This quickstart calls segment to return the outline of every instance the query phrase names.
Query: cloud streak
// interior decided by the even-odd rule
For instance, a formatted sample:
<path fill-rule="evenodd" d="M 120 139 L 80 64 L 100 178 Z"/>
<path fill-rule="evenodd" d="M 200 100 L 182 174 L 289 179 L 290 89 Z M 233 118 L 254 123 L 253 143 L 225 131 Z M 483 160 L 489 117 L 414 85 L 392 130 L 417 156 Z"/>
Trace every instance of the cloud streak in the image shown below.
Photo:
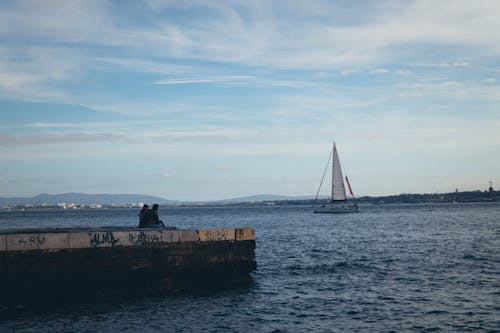
<path fill-rule="evenodd" d="M 164 80 L 159 81 L 155 82 L 156 84 L 163 85 L 191 84 L 215 83 L 234 82 L 242 82 L 249 81 L 254 79 L 254 77 L 248 76 L 220 76 L 222 77 L 200 78 L 184 78 Z"/>
<path fill-rule="evenodd" d="M 120 24 L 120 16 L 114 12 L 114 6 L 104 2 L 74 2 L 64 5 L 29 1 L 17 2 L 5 7 L 0 16 L 0 36 L 7 40 L 36 41 L 36 46 L 28 47 L 15 43 L 0 50 L 0 97 L 28 98 L 34 100 L 86 100 L 63 88 L 57 83 L 77 79 L 90 71 L 110 70 L 109 64 L 115 64 L 117 70 L 127 69 L 139 72 L 173 74 L 174 78 L 155 80 L 157 85 L 176 85 L 222 83 L 260 83 L 251 75 L 193 75 L 200 71 L 208 71 L 206 66 L 196 61 L 228 62 L 244 66 L 264 66 L 278 70 L 287 69 L 305 70 L 338 69 L 344 75 L 357 71 L 351 67 L 371 67 L 396 61 L 405 54 L 405 46 L 411 43 L 437 45 L 461 45 L 461 56 L 472 58 L 498 56 L 500 52 L 499 22 L 500 4 L 494 1 L 481 1 L 472 6 L 466 1 L 451 1 L 445 6 L 438 6 L 426 0 L 409 3 L 404 2 L 382 1 L 370 6 L 372 17 L 362 24 L 345 20 L 344 15 L 353 10 L 338 3 L 319 1 L 293 3 L 293 7 L 276 2 L 251 2 L 236 6 L 230 2 L 206 3 L 191 0 L 181 5 L 168 2 L 146 3 L 150 11 L 147 24 L 141 26 L 135 22 Z M 172 19 L 178 12 L 204 8 L 207 12 L 185 21 Z M 444 66 L 461 67 L 471 66 L 469 61 L 451 59 L 440 63 Z M 179 64 L 163 59 L 192 59 L 195 63 Z M 370 72 L 377 74 L 389 73 L 390 69 L 378 67 Z"/>
<path fill-rule="evenodd" d="M 88 133 L 61 133 L 57 134 L 47 134 L 25 135 L 0 135 L 0 146 L 15 146 L 34 145 L 57 144 L 69 143 L 90 142 L 114 142 L 123 140 L 125 138 L 120 135 L 108 133 L 98 133 L 94 134 Z"/>

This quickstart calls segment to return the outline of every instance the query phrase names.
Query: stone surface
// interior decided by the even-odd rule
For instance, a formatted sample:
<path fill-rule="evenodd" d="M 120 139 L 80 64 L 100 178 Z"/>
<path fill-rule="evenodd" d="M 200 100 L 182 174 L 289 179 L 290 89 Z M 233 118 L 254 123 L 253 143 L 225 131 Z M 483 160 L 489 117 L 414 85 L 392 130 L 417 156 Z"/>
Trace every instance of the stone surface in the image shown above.
<path fill-rule="evenodd" d="M 38 248 L 42 250 L 43 249 L 48 250 L 63 249 L 67 249 L 69 246 L 69 234 L 67 233 L 45 233 L 47 234 L 43 234 L 43 237 L 44 241 L 39 244 Z"/>
<path fill-rule="evenodd" d="M 86 294 L 92 290 L 99 292 L 117 290 L 128 290 L 134 287 L 158 287 L 163 289 L 177 291 L 180 286 L 198 282 L 203 284 L 209 279 L 226 281 L 232 277 L 246 276 L 255 269 L 255 241 L 210 241 L 204 242 L 196 241 L 194 242 L 172 242 L 165 246 L 126 246 L 104 247 L 30 251 L 7 251 L 0 253 L 0 305 L 4 302 L 18 302 L 24 295 L 30 299 L 38 293 L 45 293 L 47 297 L 54 297 L 55 293 L 67 298 L 69 292 Z M 57 242 L 54 237 L 49 242 Z M 37 296 L 36 299 L 45 299 Z M 164 285 L 164 280 L 169 282 Z"/>
<path fill-rule="evenodd" d="M 128 291 L 132 288 L 158 288 L 162 290 L 179 290 L 179 286 L 195 283 L 206 283 L 207 279 L 212 279 L 224 281 L 232 276 L 246 276 L 256 268 L 255 255 L 255 240 L 237 241 L 231 240 L 198 242 L 198 233 L 193 230 L 176 231 L 173 235 L 179 235 L 185 239 L 196 239 L 191 241 L 163 243 L 168 246 L 151 246 L 149 241 L 144 245 L 118 246 L 123 237 L 128 237 L 132 234 L 141 237 L 148 236 L 153 240 L 162 231 L 144 232 L 133 230 L 113 233 L 113 238 L 104 232 L 48 233 L 41 233 L 35 236 L 45 237 L 43 242 L 31 234 L 9 234 L 5 241 L 17 248 L 27 249 L 29 243 L 30 249 L 37 247 L 39 251 L 5 251 L 0 254 L 0 304 L 12 302 L 17 303 L 23 295 L 30 299 L 40 293 L 47 295 L 35 298 L 41 300 L 45 297 L 53 297 L 57 294 L 64 298 L 71 293 L 80 293 L 85 295 L 92 290 L 99 292 L 115 290 L 119 292 Z M 64 235 L 69 235 L 69 249 L 41 250 L 40 246 L 53 247 L 65 242 Z M 105 242 L 94 247 L 88 245 L 90 241 Z M 136 241 L 126 240 L 132 244 Z"/>
<path fill-rule="evenodd" d="M 8 230 L 0 231 L 0 251 L 17 251 L 98 248 L 131 247 L 156 247 L 165 244 L 183 242 L 206 242 L 255 240 L 255 232 L 253 228 L 231 228 L 200 230 L 172 230 L 162 229 L 156 230 L 155 229 L 119 228 L 95 228 L 86 230 L 82 228 L 76 230 L 66 229 L 40 229 L 38 233 L 36 229 L 25 230 L 17 230 L 13 232 Z"/>
<path fill-rule="evenodd" d="M 128 232 L 122 232 L 114 233 L 119 240 L 119 245 L 124 246 L 157 246 L 161 244 L 162 240 L 162 231 L 132 231 Z"/>
<path fill-rule="evenodd" d="M 0 234 L 0 252 L 6 251 L 7 249 L 7 244 L 6 235 L 4 234 Z"/>
<path fill-rule="evenodd" d="M 240 240 L 255 240 L 256 238 L 255 233 L 255 229 L 247 227 L 248 228 L 236 228 L 235 231 L 235 239 L 239 241 Z"/>
<path fill-rule="evenodd" d="M 179 241 L 182 242 L 191 242 L 198 241 L 200 240 L 199 236 L 198 231 L 194 230 L 178 230 Z"/>
<path fill-rule="evenodd" d="M 119 235 L 118 237 L 119 232 L 114 232 L 110 231 L 108 232 L 91 232 L 89 233 L 90 239 L 90 247 L 98 248 L 113 247 L 117 246 L 120 240 Z"/>
<path fill-rule="evenodd" d="M 38 250 L 39 246 L 45 242 L 45 234 L 29 233 L 27 234 L 7 234 L 7 251 L 17 251 Z"/>
<path fill-rule="evenodd" d="M 86 248 L 90 247 L 91 241 L 91 234 L 87 232 L 78 232 L 76 233 L 69 233 L 69 248 L 73 249 Z"/>
<path fill-rule="evenodd" d="M 199 232 L 200 241 L 218 241 L 231 240 L 235 240 L 235 229 L 233 228 L 227 228 L 223 229 L 219 229 L 201 230 Z"/>
<path fill-rule="evenodd" d="M 161 241 L 164 243 L 179 242 L 179 234 L 180 230 L 162 230 L 162 237 Z"/>

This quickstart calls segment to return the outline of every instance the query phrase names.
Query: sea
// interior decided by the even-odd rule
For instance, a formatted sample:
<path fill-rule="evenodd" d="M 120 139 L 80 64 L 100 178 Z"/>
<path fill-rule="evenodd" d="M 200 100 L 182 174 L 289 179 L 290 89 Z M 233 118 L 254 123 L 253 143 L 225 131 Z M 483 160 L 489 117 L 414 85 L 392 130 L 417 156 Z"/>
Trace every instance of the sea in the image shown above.
<path fill-rule="evenodd" d="M 358 214 L 313 214 L 311 206 L 242 206 L 204 207 L 160 207 L 160 217 L 167 225 L 179 228 L 210 228 L 251 226 L 256 229 L 256 252 L 257 268 L 249 281 L 241 284 L 194 289 L 172 294 L 153 293 L 145 295 L 128 295 L 126 291 L 120 296 L 61 300 L 41 300 L 39 305 L 19 304 L 13 307 L 0 309 L 0 332 L 294 332 L 500 332 L 500 203 L 452 203 L 446 204 L 414 204 L 364 205 Z M 0 228 L 62 227 L 71 226 L 135 226 L 138 222 L 138 209 L 117 209 L 30 211 L 0 211 Z"/>

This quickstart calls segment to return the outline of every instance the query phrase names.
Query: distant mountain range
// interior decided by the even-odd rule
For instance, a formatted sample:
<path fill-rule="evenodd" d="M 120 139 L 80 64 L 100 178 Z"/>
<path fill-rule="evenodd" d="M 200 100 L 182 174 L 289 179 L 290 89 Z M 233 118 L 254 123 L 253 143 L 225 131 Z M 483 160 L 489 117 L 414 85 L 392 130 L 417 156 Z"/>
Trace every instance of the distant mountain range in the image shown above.
<path fill-rule="evenodd" d="M 28 204 L 39 205 L 44 204 L 55 205 L 59 203 L 92 204 L 101 204 L 105 205 L 122 204 L 145 203 L 151 204 L 155 203 L 162 204 L 178 204 L 182 201 L 170 200 L 160 197 L 136 194 L 95 194 L 73 193 L 51 194 L 44 193 L 33 197 L 0 197 L 0 205 L 6 206 L 9 205 L 30 205 Z M 307 197 L 293 197 L 285 196 L 264 194 L 266 195 L 256 195 L 222 200 L 214 201 L 210 203 L 233 203 L 273 201 L 292 199 L 293 200 L 304 199 Z"/>
<path fill-rule="evenodd" d="M 294 200 L 305 200 L 314 198 L 309 196 L 286 196 L 280 195 L 265 194 L 261 195 L 256 195 L 233 198 L 215 201 L 217 203 L 231 203 L 256 202 L 271 201 Z"/>
<path fill-rule="evenodd" d="M 93 204 L 112 205 L 146 203 L 151 204 L 156 203 L 166 205 L 189 204 L 232 204 L 247 203 L 256 204 L 269 201 L 278 202 L 281 204 L 312 204 L 315 198 L 311 196 L 288 196 L 267 194 L 239 197 L 230 199 L 198 202 L 185 202 L 167 199 L 160 197 L 136 194 L 95 194 L 73 193 L 64 193 L 62 194 L 42 194 L 32 197 L 16 197 L 6 198 L 0 197 L 0 206 L 31 205 L 39 205 L 43 204 L 56 205 L 59 203 L 69 203 L 89 205 Z M 500 197 L 500 191 L 495 191 L 492 189 L 489 191 L 475 191 L 455 192 L 439 194 L 401 194 L 397 195 L 374 197 L 366 196 L 356 199 L 360 203 L 407 203 L 430 202 L 454 202 L 494 201 Z M 328 199 L 322 196 L 321 200 Z"/>
<path fill-rule="evenodd" d="M 150 204 L 154 203 L 163 204 L 170 204 L 177 203 L 177 201 L 168 200 L 164 198 L 146 195 L 132 194 L 94 194 L 74 193 L 52 194 L 47 194 L 43 193 L 33 197 L 18 197 L 4 198 L 0 197 L 0 205 L 23 205 L 32 204 L 36 205 L 45 204 L 72 203 L 79 204 L 99 204 L 110 205 L 115 204 L 146 203 Z"/>

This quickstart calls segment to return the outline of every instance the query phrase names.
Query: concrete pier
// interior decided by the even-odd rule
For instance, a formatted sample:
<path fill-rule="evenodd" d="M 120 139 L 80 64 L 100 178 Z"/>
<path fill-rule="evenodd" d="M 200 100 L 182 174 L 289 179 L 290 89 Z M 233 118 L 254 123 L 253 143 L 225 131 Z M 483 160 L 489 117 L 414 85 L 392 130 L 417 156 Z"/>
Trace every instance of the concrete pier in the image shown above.
<path fill-rule="evenodd" d="M 163 229 L 150 229 L 104 227 L 100 228 L 67 228 L 0 230 L 0 293 L 3 301 L 11 301 L 22 295 L 45 293 L 57 293 L 62 294 L 92 291 L 104 292 L 123 288 L 127 290 L 157 288 L 164 290 L 177 290 L 199 283 L 236 278 L 249 275 L 256 268 L 255 255 L 255 231 L 251 228 L 232 228 L 201 230 Z"/>

